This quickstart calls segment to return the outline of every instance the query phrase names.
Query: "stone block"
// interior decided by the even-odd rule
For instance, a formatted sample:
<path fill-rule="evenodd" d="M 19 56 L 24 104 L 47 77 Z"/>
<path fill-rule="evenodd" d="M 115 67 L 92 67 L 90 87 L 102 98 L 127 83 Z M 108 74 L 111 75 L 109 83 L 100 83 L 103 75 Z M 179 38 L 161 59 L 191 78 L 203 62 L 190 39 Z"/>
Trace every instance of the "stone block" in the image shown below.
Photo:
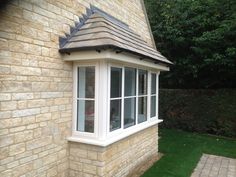
<path fill-rule="evenodd" d="M 45 114 L 40 114 L 36 115 L 36 122 L 38 122 L 47 121 L 51 119 L 51 113 L 43 113 Z"/>
<path fill-rule="evenodd" d="M 33 167 L 32 163 L 28 163 L 23 165 L 18 166 L 15 168 L 14 168 L 13 172 L 13 176 L 21 176 L 26 173 L 31 171 L 33 168 Z"/>
<path fill-rule="evenodd" d="M 11 111 L 0 111 L 0 119 L 9 118 L 11 117 Z"/>
<path fill-rule="evenodd" d="M 36 99 L 32 100 L 28 100 L 27 104 L 28 102 L 28 108 L 44 107 L 43 106 L 45 105 L 46 101 L 45 99 Z"/>
<path fill-rule="evenodd" d="M 98 157 L 97 152 L 92 151 L 88 151 L 88 159 L 93 160 L 97 160 L 97 155 Z"/>
<path fill-rule="evenodd" d="M 7 101 L 11 100 L 11 94 L 9 93 L 0 93 L 0 101 Z"/>
<path fill-rule="evenodd" d="M 33 7 L 33 11 L 36 13 L 46 17 L 55 19 L 56 17 L 56 15 L 54 13 L 50 12 L 50 9 L 49 11 L 39 7 L 35 5 Z"/>
<path fill-rule="evenodd" d="M 20 34 L 21 32 L 21 25 L 15 22 L 9 21 L 9 20 L 7 21 L 6 19 L 1 21 L 1 25 L 0 27 L 1 31 L 5 31 L 6 32 L 11 33 L 15 34 L 13 33 Z"/>
<path fill-rule="evenodd" d="M 12 162 L 8 164 L 7 163 L 7 168 L 10 169 L 11 169 L 19 165 L 19 161 L 15 161 L 13 162 Z"/>
<path fill-rule="evenodd" d="M 48 165 L 49 164 L 57 161 L 57 155 L 55 154 L 51 154 L 43 158 L 43 163 L 44 165 Z"/>
<path fill-rule="evenodd" d="M 3 147 L 5 148 L 0 148 L 0 160 L 7 158 L 9 155 L 9 148 L 7 147 Z"/>
<path fill-rule="evenodd" d="M 22 164 L 29 162 L 33 162 L 32 161 L 38 158 L 38 156 L 36 155 L 33 155 L 26 157 L 19 160 L 21 165 Z"/>
<path fill-rule="evenodd" d="M 32 90 L 32 83 L 30 82 L 13 81 L 12 81 L 3 81 L 0 85 L 0 91 L 3 92 L 28 92 Z"/>
<path fill-rule="evenodd" d="M 40 147 L 45 146 L 51 143 L 52 143 L 52 138 L 50 137 L 40 137 L 42 138 L 35 139 L 27 142 L 26 145 L 26 149 L 28 150 L 32 150 Z"/>
<path fill-rule="evenodd" d="M 19 117 L 28 116 L 35 115 L 40 113 L 40 108 L 35 108 L 31 109 L 17 110 L 13 111 L 12 116 L 15 117 Z"/>
<path fill-rule="evenodd" d="M 84 163 L 82 167 L 83 168 L 83 172 L 84 172 L 88 174 L 92 174 L 96 175 L 97 171 L 97 167 L 93 165 L 86 164 Z"/>
<path fill-rule="evenodd" d="M 13 74 L 20 75 L 41 75 L 41 70 L 40 68 L 30 67 L 25 67 L 15 66 L 11 66 L 11 70 Z"/>
<path fill-rule="evenodd" d="M 33 99 L 34 98 L 34 94 L 32 93 L 13 93 L 12 96 L 12 100 L 26 100 Z"/>
<path fill-rule="evenodd" d="M 10 66 L 2 65 L 0 65 L 0 74 L 10 74 L 11 71 Z M 3 48 L 2 47 L 2 49 L 3 49 Z"/>
<path fill-rule="evenodd" d="M 22 131 L 26 129 L 26 126 L 21 126 L 17 127 L 14 127 L 9 129 L 10 133 L 13 133 Z"/>
<path fill-rule="evenodd" d="M 43 16 L 36 13 L 30 12 L 32 11 L 24 10 L 23 11 L 23 18 L 32 22 L 36 22 L 40 24 L 45 26 L 49 26 L 48 19 L 48 18 Z"/>
<path fill-rule="evenodd" d="M 19 132 L 14 134 L 15 142 L 16 143 L 18 143 L 28 141 L 33 139 L 33 131 L 31 130 L 24 130 L 26 131 Z"/>
<path fill-rule="evenodd" d="M 13 144 L 14 142 L 14 137 L 15 136 L 11 135 L 4 136 L 6 135 L 0 137 L 0 148 L 8 146 Z"/>
<path fill-rule="evenodd" d="M 56 166 L 52 168 L 47 171 L 47 177 L 50 177 L 57 176 L 57 172 L 58 174 L 57 170 L 58 171 Z"/>
<path fill-rule="evenodd" d="M 83 164 L 80 162 L 72 161 L 71 160 L 69 164 L 70 168 L 71 169 L 77 171 L 82 171 L 83 168 L 82 167 Z"/>
<path fill-rule="evenodd" d="M 42 56 L 47 56 L 47 58 L 50 54 L 50 49 L 45 47 L 42 47 Z"/>
<path fill-rule="evenodd" d="M 63 97 L 63 93 L 61 92 L 42 92 L 41 94 L 41 98 L 58 98 Z"/>
<path fill-rule="evenodd" d="M 9 151 L 9 155 L 11 156 L 25 152 L 25 143 L 21 143 L 17 144 L 10 146 Z"/>
<path fill-rule="evenodd" d="M 57 14 L 61 14 L 61 9 L 58 7 L 54 5 L 49 3 L 48 6 L 48 10 L 49 10 Z"/>
<path fill-rule="evenodd" d="M 0 111 L 4 111 L 15 110 L 17 107 L 17 102 L 15 101 L 4 101 L 0 102 Z"/>
<path fill-rule="evenodd" d="M 32 11 L 32 4 L 28 2 L 23 1 L 19 1 L 19 7 L 20 7 L 24 9 L 28 9 L 26 10 Z"/>
<path fill-rule="evenodd" d="M 27 100 L 23 100 L 25 101 L 17 101 L 17 108 L 20 109 L 27 109 Z"/>
<path fill-rule="evenodd" d="M 13 118 L 9 119 L 0 119 L 0 128 L 8 128 L 13 127 L 11 128 L 19 126 L 22 124 L 22 119 L 21 118 L 17 118 L 11 119 Z"/>

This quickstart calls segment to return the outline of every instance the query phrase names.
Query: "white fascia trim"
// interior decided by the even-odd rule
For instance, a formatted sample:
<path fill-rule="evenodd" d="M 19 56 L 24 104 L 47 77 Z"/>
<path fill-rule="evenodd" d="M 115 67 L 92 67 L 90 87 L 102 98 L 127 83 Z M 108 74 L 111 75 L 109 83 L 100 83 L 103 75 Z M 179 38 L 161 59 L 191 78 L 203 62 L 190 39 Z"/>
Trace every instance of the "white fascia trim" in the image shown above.
<path fill-rule="evenodd" d="M 128 131 L 106 140 L 92 139 L 87 139 L 79 137 L 73 136 L 67 138 L 68 141 L 82 143 L 93 145 L 104 147 L 105 147 L 111 144 L 123 139 L 140 131 L 155 125 L 162 122 L 164 120 L 160 119 L 157 119 L 157 120 L 150 122 L 147 124 L 143 126 L 138 127 L 132 130 Z"/>
<path fill-rule="evenodd" d="M 144 66 L 149 68 L 156 69 L 162 71 L 169 71 L 169 67 L 164 65 L 156 64 L 153 63 L 145 60 L 146 59 L 140 60 L 137 56 L 123 52 L 121 53 L 116 53 L 115 51 L 109 50 L 102 51 L 99 53 L 96 51 L 88 50 L 90 51 L 83 51 L 73 52 L 69 54 L 63 54 L 61 55 L 63 60 L 68 61 L 85 61 L 89 62 L 90 61 L 104 60 L 109 60 L 116 61 L 124 63 L 129 63 L 137 65 Z"/>

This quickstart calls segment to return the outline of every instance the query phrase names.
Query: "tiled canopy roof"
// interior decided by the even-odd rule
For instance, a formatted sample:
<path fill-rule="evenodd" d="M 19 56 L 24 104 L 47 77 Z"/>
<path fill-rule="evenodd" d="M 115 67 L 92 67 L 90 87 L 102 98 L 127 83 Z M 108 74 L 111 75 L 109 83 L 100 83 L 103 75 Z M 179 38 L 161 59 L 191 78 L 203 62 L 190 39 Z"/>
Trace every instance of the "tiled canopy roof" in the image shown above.
<path fill-rule="evenodd" d="M 114 48 L 118 50 L 123 50 L 127 52 L 132 53 L 141 57 L 151 59 L 156 61 L 167 64 L 171 64 L 172 63 L 157 51 L 148 45 L 147 42 L 142 39 L 140 35 L 137 34 L 129 28 L 129 26 L 106 13 L 95 7 L 91 6 L 91 8 L 87 10 L 87 15 L 84 15 L 80 22 L 71 30 L 71 34 L 66 37 L 60 39 L 60 47 L 59 52 L 64 53 L 74 51 L 78 51 L 90 49 Z"/>

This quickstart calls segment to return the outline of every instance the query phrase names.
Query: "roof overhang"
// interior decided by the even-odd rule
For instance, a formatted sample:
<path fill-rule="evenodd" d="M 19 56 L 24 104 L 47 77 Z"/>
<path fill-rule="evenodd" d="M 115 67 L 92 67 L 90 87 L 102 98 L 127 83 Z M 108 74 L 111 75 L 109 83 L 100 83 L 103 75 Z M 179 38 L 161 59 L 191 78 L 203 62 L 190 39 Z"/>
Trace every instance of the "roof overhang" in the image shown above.
<path fill-rule="evenodd" d="M 71 34 L 66 35 L 66 37 L 60 38 L 60 47 L 59 52 L 64 55 L 70 54 L 71 56 L 84 54 L 88 52 L 88 51 L 98 55 L 97 57 L 105 59 L 110 59 L 122 61 L 122 58 L 118 57 L 122 55 L 122 57 L 128 59 L 123 62 L 136 63 L 149 63 L 149 65 L 153 65 L 158 66 L 163 70 L 167 71 L 168 66 L 173 63 L 165 58 L 162 54 L 152 47 L 137 34 L 132 30 L 130 29 L 128 25 L 103 11 L 91 5 L 91 9 L 87 9 L 87 14 L 80 19 L 80 23 L 76 23 L 75 27 L 71 28 Z M 127 60 L 135 57 L 136 61 L 135 62 Z M 80 58 L 80 56 L 76 56 L 73 58 Z M 87 57 L 88 61 L 91 58 Z M 129 55 L 126 58 L 125 55 Z M 87 58 L 85 56 L 83 60 Z M 99 52 L 92 52 L 97 51 Z"/>
<path fill-rule="evenodd" d="M 128 52 L 120 52 L 116 50 L 110 49 L 106 49 L 108 50 L 90 50 L 74 51 L 70 53 L 64 53 L 61 55 L 63 60 L 66 61 L 79 61 L 84 62 L 82 61 L 91 62 L 102 60 L 106 60 L 111 62 L 132 64 L 134 66 L 142 66 L 153 69 L 161 71 L 169 71 L 169 69 L 168 65 L 162 63 L 158 63 L 148 58 L 142 58 Z"/>

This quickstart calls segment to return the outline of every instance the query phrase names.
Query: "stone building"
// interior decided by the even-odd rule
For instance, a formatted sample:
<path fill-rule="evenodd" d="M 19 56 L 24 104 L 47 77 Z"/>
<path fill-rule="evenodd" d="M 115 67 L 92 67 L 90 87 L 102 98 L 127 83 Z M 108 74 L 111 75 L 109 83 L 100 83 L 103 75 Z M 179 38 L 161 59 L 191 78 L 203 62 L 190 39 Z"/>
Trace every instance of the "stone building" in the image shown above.
<path fill-rule="evenodd" d="M 158 155 L 158 125 L 161 121 L 158 117 L 158 80 L 160 71 L 167 71 L 170 62 L 156 50 L 142 0 L 117 0 L 111 1 L 99 0 L 9 0 L 1 2 L 0 17 L 0 176 L 7 177 L 27 177 L 31 176 L 44 177 L 56 176 L 60 177 L 95 176 L 103 177 L 126 176 L 131 175 L 136 168 Z"/>

